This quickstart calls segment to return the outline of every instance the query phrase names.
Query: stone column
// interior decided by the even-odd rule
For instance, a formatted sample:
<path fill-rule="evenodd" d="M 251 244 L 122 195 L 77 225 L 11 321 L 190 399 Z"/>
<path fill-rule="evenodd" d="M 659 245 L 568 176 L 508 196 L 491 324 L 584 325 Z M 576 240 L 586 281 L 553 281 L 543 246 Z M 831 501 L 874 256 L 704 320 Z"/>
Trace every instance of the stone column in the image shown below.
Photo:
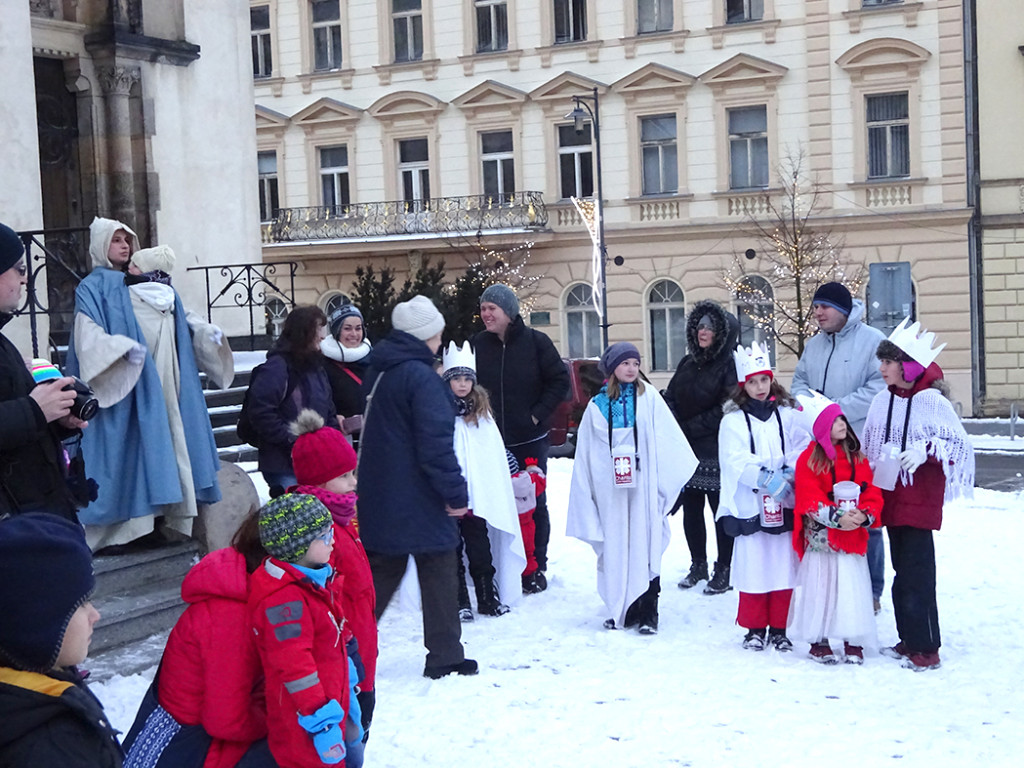
<path fill-rule="evenodd" d="M 99 67 L 97 72 L 105 107 L 106 127 L 107 166 L 105 170 L 108 180 L 110 215 L 135 227 L 136 207 L 129 98 L 131 87 L 140 80 L 141 74 L 137 67 L 114 65 Z"/>

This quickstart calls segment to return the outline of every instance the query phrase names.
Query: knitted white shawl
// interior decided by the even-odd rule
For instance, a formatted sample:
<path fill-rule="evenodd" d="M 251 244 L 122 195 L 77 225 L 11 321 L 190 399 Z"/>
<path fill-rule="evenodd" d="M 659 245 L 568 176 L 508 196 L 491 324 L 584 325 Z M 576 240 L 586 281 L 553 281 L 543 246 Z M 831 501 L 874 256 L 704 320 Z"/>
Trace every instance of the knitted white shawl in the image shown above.
<path fill-rule="evenodd" d="M 886 425 L 889 407 L 892 398 L 892 413 L 889 429 L 888 442 L 899 446 L 903 445 L 903 433 L 908 405 L 910 413 L 906 446 L 924 446 L 928 454 L 937 459 L 946 477 L 945 498 L 949 500 L 962 496 L 969 498 L 973 495 L 975 460 L 973 446 L 949 400 L 936 389 L 929 387 L 908 398 L 892 395 L 887 389 L 875 395 L 869 409 L 862 437 L 863 449 L 873 466 L 879 457 L 886 439 Z M 899 478 L 904 485 L 913 485 L 913 475 L 902 469 Z"/>

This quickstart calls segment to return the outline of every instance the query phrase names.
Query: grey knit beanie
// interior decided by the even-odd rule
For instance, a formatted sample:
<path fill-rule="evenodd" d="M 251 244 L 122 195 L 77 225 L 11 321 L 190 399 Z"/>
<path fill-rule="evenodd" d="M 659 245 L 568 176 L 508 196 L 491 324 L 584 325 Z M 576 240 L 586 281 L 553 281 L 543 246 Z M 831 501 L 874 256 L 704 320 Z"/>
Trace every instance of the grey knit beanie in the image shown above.
<path fill-rule="evenodd" d="M 488 302 L 496 305 L 501 308 L 512 321 L 520 314 L 520 308 L 519 301 L 515 293 L 509 286 L 500 283 L 496 283 L 487 287 L 481 295 L 480 299 L 480 303 Z"/>

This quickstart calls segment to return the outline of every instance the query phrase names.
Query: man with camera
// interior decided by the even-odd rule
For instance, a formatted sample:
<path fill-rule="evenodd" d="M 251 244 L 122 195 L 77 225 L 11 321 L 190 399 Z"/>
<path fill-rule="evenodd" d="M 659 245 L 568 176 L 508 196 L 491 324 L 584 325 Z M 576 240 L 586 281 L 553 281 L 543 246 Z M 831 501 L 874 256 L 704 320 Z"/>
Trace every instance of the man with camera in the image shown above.
<path fill-rule="evenodd" d="M 33 511 L 54 512 L 76 522 L 76 502 L 67 483 L 67 463 L 61 440 L 74 435 L 88 424 L 70 413 L 76 398 L 72 377 L 63 377 L 38 387 L 23 358 L 11 342 L 0 331 L 0 515 Z M 0 223 L 0 330 L 11 320 L 21 301 L 21 288 L 26 284 L 28 267 L 22 242 L 12 228 Z"/>

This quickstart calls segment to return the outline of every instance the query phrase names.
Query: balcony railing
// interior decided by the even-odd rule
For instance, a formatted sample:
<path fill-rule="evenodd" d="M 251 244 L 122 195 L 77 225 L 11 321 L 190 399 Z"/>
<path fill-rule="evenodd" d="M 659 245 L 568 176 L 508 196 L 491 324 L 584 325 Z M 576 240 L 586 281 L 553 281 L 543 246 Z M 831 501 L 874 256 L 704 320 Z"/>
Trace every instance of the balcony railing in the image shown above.
<path fill-rule="evenodd" d="M 337 239 L 476 232 L 516 229 L 540 229 L 547 226 L 548 217 L 541 192 L 526 191 L 502 196 L 480 195 L 474 196 L 434 198 L 420 200 L 359 203 L 343 206 L 327 206 L 281 209 L 276 219 L 264 226 L 263 235 L 265 243 L 277 243 Z"/>

